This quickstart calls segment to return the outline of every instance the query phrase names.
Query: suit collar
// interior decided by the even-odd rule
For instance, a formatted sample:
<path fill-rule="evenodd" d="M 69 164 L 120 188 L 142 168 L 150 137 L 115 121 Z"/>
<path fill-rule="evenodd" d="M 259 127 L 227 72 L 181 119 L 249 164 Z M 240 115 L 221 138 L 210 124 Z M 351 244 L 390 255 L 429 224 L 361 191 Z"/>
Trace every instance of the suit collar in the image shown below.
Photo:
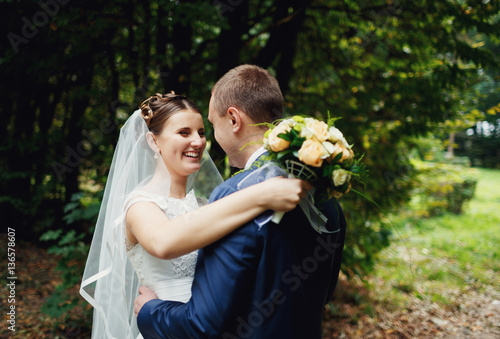
<path fill-rule="evenodd" d="M 244 168 L 246 170 L 250 169 L 250 168 L 255 161 L 263 154 L 267 151 L 266 150 L 264 147 L 261 147 L 255 151 L 248 159 Z"/>

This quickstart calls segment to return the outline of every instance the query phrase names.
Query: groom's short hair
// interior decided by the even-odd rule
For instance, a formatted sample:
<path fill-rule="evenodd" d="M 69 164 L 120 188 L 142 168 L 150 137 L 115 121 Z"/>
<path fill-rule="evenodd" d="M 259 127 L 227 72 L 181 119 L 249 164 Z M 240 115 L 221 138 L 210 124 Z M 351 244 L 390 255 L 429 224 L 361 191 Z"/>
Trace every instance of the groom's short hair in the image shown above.
<path fill-rule="evenodd" d="M 212 102 L 217 113 L 222 116 L 226 114 L 228 107 L 235 107 L 240 109 L 249 116 L 251 120 L 257 123 L 268 122 L 272 122 L 283 117 L 284 101 L 282 93 L 277 80 L 266 70 L 255 65 L 244 64 L 234 68 L 229 71 L 217 81 L 212 90 Z"/>

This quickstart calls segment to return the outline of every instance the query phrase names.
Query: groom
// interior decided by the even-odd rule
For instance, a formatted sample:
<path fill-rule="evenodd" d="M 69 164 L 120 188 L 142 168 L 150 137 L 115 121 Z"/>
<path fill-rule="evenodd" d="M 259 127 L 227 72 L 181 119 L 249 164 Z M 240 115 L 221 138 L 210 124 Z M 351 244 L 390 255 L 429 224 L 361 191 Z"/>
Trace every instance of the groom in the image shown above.
<path fill-rule="evenodd" d="M 144 286 L 140 288 L 141 295 L 136 299 L 135 308 L 139 329 L 145 338 L 309 338 L 321 338 L 321 324 L 324 305 L 329 301 L 338 278 L 343 248 L 346 223 L 339 204 L 330 201 L 325 204 L 323 212 L 328 219 L 326 227 L 331 233 L 320 234 L 313 229 L 300 207 L 286 214 L 279 225 L 271 223 L 259 228 L 253 220 L 215 243 L 200 250 L 192 290 L 192 298 L 186 303 L 158 300 L 154 292 Z M 283 98 L 277 80 L 262 68 L 251 65 L 243 65 L 230 70 L 214 86 L 209 106 L 209 120 L 213 125 L 216 140 L 228 155 L 231 165 L 245 169 L 216 188 L 209 199 L 215 201 L 236 191 L 238 183 L 256 168 L 253 164 L 265 151 L 260 146 L 266 128 L 254 124 L 264 122 L 271 122 L 283 116 Z"/>

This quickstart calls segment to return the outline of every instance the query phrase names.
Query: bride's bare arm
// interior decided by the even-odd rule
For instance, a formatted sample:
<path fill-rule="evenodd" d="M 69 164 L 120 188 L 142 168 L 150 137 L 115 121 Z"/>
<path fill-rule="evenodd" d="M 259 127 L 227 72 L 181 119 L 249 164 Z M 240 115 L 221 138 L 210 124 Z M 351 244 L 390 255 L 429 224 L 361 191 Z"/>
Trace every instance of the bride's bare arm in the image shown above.
<path fill-rule="evenodd" d="M 172 219 L 168 219 L 164 213 L 156 204 L 149 202 L 139 202 L 132 205 L 126 214 L 127 234 L 132 242 L 138 241 L 148 253 L 156 257 L 164 259 L 171 259 L 209 245 L 267 210 L 272 209 L 276 211 L 290 211 L 297 205 L 311 187 L 307 182 L 297 179 L 273 178 L 239 191 L 214 202 Z"/>

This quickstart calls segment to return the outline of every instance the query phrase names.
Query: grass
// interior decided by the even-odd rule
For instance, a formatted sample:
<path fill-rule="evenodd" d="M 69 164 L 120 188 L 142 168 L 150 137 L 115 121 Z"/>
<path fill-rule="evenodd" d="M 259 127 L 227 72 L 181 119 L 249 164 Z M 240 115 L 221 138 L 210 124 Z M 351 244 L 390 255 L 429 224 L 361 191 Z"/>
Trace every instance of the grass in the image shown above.
<path fill-rule="evenodd" d="M 397 231 L 390 247 L 381 253 L 370 286 L 377 294 L 381 301 L 391 303 L 395 306 L 402 306 L 410 295 L 443 305 L 453 306 L 454 296 L 471 289 L 480 291 L 491 285 L 496 291 L 500 290 L 500 236 L 500 170 L 481 169 L 475 196 L 468 204 L 461 215 L 447 214 L 438 217 L 416 219 L 409 217 L 391 217 Z"/>

